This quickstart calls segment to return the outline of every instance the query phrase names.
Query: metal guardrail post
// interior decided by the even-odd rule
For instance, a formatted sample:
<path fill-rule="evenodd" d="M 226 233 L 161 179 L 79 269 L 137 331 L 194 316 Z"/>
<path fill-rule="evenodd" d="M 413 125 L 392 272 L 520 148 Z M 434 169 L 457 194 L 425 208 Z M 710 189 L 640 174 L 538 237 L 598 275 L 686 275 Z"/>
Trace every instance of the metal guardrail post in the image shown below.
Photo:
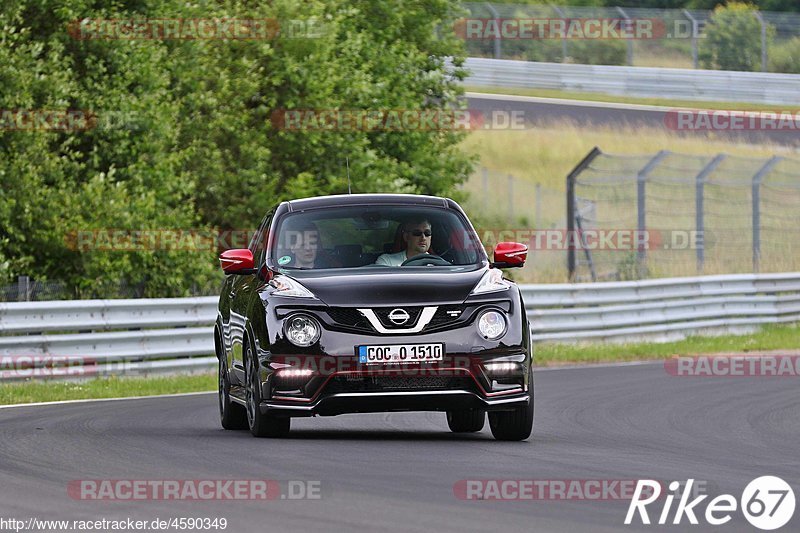
<path fill-rule="evenodd" d="M 689 19 L 692 25 L 692 34 L 691 38 L 692 54 L 693 68 L 697 69 L 699 65 L 698 50 L 698 39 L 699 27 L 697 19 L 695 19 L 687 9 L 682 9 L 682 13 Z"/>
<path fill-rule="evenodd" d="M 29 276 L 18 276 L 18 286 L 17 297 L 18 301 L 30 301 L 30 280 Z"/>
<path fill-rule="evenodd" d="M 575 189 L 577 176 L 583 172 L 591 163 L 597 157 L 603 153 L 598 147 L 594 147 L 575 167 L 567 176 L 566 180 L 567 198 L 567 242 L 570 243 L 571 236 L 574 235 L 576 222 L 576 191 Z M 576 267 L 576 259 L 574 246 L 567 245 L 567 262 L 568 278 L 570 281 L 574 280 Z"/>
<path fill-rule="evenodd" d="M 499 32 L 495 37 L 493 45 L 494 47 L 494 59 L 502 59 L 502 53 L 500 37 Z M 499 25 L 499 14 L 491 4 L 487 2 L 485 5 Z"/>
<path fill-rule="evenodd" d="M 646 230 L 646 181 L 650 173 L 660 162 L 665 157 L 671 152 L 663 150 L 655 155 L 637 174 L 637 228 L 639 235 L 643 235 Z M 647 256 L 646 249 L 641 246 L 637 250 L 637 269 L 639 278 L 645 277 L 644 268 Z"/>
<path fill-rule="evenodd" d="M 779 156 L 774 156 L 752 177 L 752 234 L 753 238 L 752 247 L 752 251 L 753 273 L 759 273 L 760 251 L 760 187 L 764 177 L 773 169 L 776 164 L 780 162 L 783 158 Z"/>
<path fill-rule="evenodd" d="M 702 273 L 704 266 L 705 236 L 704 235 L 704 186 L 708 176 L 719 166 L 726 157 L 726 154 L 718 154 L 696 175 L 696 229 L 699 238 L 697 242 L 696 257 L 697 269 L 698 273 Z"/>
<path fill-rule="evenodd" d="M 633 66 L 633 42 L 631 39 L 627 39 L 627 58 L 626 56 L 627 65 Z M 628 30 L 633 30 L 630 17 L 626 13 L 621 7 L 617 6 L 615 9 L 619 12 L 626 21 L 626 25 Z"/>

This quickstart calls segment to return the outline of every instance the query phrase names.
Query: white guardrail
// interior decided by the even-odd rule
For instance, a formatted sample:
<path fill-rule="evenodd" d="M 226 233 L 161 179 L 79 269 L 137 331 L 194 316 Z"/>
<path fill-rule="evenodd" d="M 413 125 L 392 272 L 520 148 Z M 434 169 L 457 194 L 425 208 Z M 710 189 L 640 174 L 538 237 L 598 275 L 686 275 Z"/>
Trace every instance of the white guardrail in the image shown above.
<path fill-rule="evenodd" d="M 796 105 L 800 91 L 800 74 L 789 74 L 666 68 L 569 64 L 479 58 L 467 58 L 465 66 L 471 73 L 464 83 L 471 86 L 486 86 L 506 88 L 529 88 L 602 93 L 612 95 L 706 101 L 730 101 L 754 103 Z"/>
<path fill-rule="evenodd" d="M 180 371 L 205 371 L 215 368 L 212 327 L 216 315 L 217 297 L 171 299 L 99 300 L 0 303 L 0 380 L 48 376 L 47 363 L 74 365 L 75 375 L 146 374 Z M 682 338 L 690 334 L 707 334 L 750 331 L 764 324 L 800 322 L 800 273 L 750 274 L 600 283 L 521 285 L 534 342 L 619 341 L 648 339 L 657 341 Z M 13 365 L 20 361 L 31 366 L 21 369 Z"/>

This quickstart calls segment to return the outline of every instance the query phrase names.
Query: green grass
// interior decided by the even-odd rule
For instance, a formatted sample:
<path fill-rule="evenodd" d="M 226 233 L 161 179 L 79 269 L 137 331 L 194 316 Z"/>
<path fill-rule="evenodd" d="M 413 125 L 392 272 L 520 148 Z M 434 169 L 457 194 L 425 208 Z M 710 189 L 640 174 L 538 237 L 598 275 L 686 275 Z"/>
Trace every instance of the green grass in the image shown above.
<path fill-rule="evenodd" d="M 677 356 L 722 353 L 746 353 L 773 350 L 792 350 L 797 351 L 800 346 L 800 328 L 797 323 L 792 325 L 769 325 L 754 334 L 744 335 L 729 335 L 714 337 L 689 337 L 680 341 L 665 343 L 602 344 L 598 343 L 574 344 L 561 344 L 549 343 L 537 344 L 535 348 L 535 360 L 537 365 L 548 366 L 571 363 L 586 363 L 655 360 Z"/>
<path fill-rule="evenodd" d="M 800 324 L 787 325 L 770 325 L 753 334 L 745 335 L 729 335 L 714 337 L 690 337 L 682 341 L 666 343 L 607 344 L 601 343 L 563 344 L 548 343 L 537 344 L 535 348 L 535 361 L 538 366 L 554 366 L 563 364 L 657 360 L 679 355 L 690 355 L 724 353 L 747 353 L 772 350 L 797 350 L 800 345 Z M 0 405 L 83 399 L 140 396 L 193 392 L 216 391 L 216 374 L 201 374 L 150 378 L 100 378 L 83 382 L 55 381 L 37 381 L 0 385 Z"/>
<path fill-rule="evenodd" d="M 141 378 L 99 378 L 81 382 L 49 380 L 7 384 L 0 385 L 0 405 L 82 399 L 141 396 L 208 391 L 217 391 L 216 374 L 197 374 L 163 377 Z"/>
<path fill-rule="evenodd" d="M 785 111 L 792 106 L 785 106 L 740 102 L 722 102 L 683 100 L 660 98 L 652 98 L 632 97 L 589 92 L 565 91 L 553 89 L 534 89 L 466 86 L 466 91 L 471 92 L 552 98 L 598 102 L 621 103 L 662 106 L 671 108 L 680 107 L 695 109 L 710 109 L 748 111 Z"/>

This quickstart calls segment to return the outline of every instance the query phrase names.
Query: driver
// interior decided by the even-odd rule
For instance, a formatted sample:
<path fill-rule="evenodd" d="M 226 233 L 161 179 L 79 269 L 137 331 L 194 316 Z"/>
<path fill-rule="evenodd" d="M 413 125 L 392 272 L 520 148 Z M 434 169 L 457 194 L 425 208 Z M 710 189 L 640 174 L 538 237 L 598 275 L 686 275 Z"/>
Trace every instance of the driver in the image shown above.
<path fill-rule="evenodd" d="M 407 249 L 393 254 L 383 254 L 378 257 L 375 264 L 389 266 L 401 266 L 404 261 L 417 255 L 429 253 L 431 242 L 432 231 L 430 222 L 425 219 L 407 221 L 403 226 L 402 235 L 402 239 Z"/>

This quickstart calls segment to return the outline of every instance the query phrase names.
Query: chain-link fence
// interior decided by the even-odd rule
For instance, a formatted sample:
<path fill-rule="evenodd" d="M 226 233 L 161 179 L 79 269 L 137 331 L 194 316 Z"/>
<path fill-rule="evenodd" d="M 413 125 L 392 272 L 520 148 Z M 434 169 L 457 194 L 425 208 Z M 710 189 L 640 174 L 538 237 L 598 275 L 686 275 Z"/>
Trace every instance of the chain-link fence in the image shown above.
<path fill-rule="evenodd" d="M 566 216 L 564 191 L 543 186 L 530 176 L 514 175 L 482 167 L 478 169 L 460 189 L 469 194 L 462 204 L 475 227 L 481 241 L 489 253 L 498 242 L 509 241 L 527 243 L 531 248 L 528 261 L 523 269 L 509 272 L 515 279 L 526 282 L 541 281 L 565 281 L 566 250 L 562 249 L 537 250 L 533 241 L 536 235 L 566 227 Z"/>
<path fill-rule="evenodd" d="M 610 155 L 595 149 L 569 174 L 567 185 L 567 234 L 574 237 L 567 247 L 569 276 L 573 279 L 630 279 L 701 274 L 795 271 L 800 270 L 800 233 L 796 230 L 800 217 L 800 160 L 777 156 L 767 159 L 744 158 L 721 154 L 712 157 L 681 154 L 666 151 L 644 156 Z"/>
<path fill-rule="evenodd" d="M 529 179 L 481 167 L 461 188 L 470 195 L 465 203 L 465 207 L 471 213 L 477 214 L 480 221 L 519 224 L 535 229 L 541 229 L 545 227 L 555 227 L 559 220 L 564 221 L 563 192 L 545 187 Z"/>
<path fill-rule="evenodd" d="M 483 2 L 466 2 L 462 5 L 468 13 L 456 30 L 466 40 L 467 56 L 552 62 L 684 68 L 700 68 L 706 27 L 715 12 L 701 10 L 506 4 Z M 744 29 L 731 28 L 731 31 L 745 31 L 740 40 L 753 42 L 759 56 L 755 64 L 763 71 L 768 71 L 770 56 L 787 57 L 792 65 L 800 63 L 791 59 L 800 47 L 800 13 L 753 11 L 753 22 Z M 785 61 L 781 61 L 772 68 L 787 73 Z M 599 31 L 600 38 L 587 38 L 587 33 Z M 525 37 L 526 29 L 534 37 Z"/>

